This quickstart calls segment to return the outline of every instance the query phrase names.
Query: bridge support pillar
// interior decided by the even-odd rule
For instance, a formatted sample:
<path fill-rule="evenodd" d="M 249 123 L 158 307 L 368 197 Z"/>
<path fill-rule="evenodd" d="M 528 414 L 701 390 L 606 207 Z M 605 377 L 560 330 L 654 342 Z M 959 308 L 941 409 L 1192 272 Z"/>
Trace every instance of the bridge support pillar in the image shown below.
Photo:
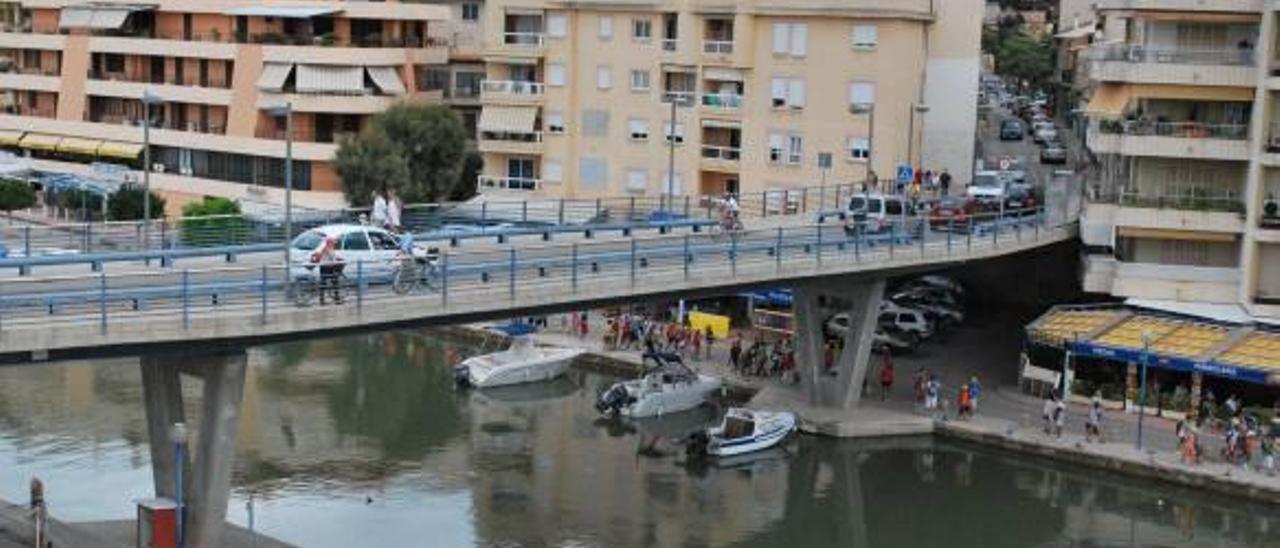
<path fill-rule="evenodd" d="M 229 496 L 236 434 L 248 358 L 244 351 L 204 356 L 178 355 L 143 357 L 141 364 L 155 491 L 157 497 L 177 498 L 176 466 L 183 466 L 182 497 L 185 501 L 185 538 L 187 546 L 199 548 L 220 546 Z M 184 456 L 181 463 L 177 463 L 175 443 L 169 438 L 174 423 L 185 422 L 181 378 L 184 373 L 203 381 L 201 409 L 198 423 L 195 427 L 196 438 L 194 459 Z"/>
<path fill-rule="evenodd" d="M 805 388 L 812 405 L 851 410 L 859 404 L 874 338 L 874 332 L 885 284 L 882 278 L 846 284 L 807 285 L 794 288 L 793 293 L 797 359 Z M 843 336 L 843 349 L 839 351 L 832 366 L 836 376 L 828 375 L 824 368 L 826 355 L 824 325 L 825 316 L 822 304 L 824 298 L 831 303 L 839 303 L 849 318 L 848 327 Z"/>

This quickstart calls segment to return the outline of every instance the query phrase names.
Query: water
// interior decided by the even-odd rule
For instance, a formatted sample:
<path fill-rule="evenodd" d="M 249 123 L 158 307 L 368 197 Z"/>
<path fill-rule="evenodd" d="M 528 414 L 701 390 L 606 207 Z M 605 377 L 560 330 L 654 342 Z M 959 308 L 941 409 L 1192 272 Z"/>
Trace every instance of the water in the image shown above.
<path fill-rule="evenodd" d="M 1280 546 L 1280 524 L 1272 508 L 968 445 L 911 439 L 846 442 L 803 437 L 785 453 L 772 453 L 719 466 L 685 466 L 662 438 L 690 430 L 711 419 L 708 411 L 630 425 L 599 420 L 591 406 L 593 395 L 612 380 L 577 370 L 559 382 L 480 393 L 455 393 L 445 362 L 463 350 L 423 334 L 395 333 L 253 349 L 243 404 L 230 521 L 247 524 L 246 503 L 252 493 L 258 531 L 302 546 L 871 546 L 875 547 Z M 69 521 L 131 518 L 133 499 L 150 496 L 151 482 L 138 368 L 133 360 L 0 369 L 0 498 L 25 501 L 27 479 L 36 475 L 46 482 L 53 515 Z M 190 402 L 198 401 L 198 385 L 187 386 Z"/>

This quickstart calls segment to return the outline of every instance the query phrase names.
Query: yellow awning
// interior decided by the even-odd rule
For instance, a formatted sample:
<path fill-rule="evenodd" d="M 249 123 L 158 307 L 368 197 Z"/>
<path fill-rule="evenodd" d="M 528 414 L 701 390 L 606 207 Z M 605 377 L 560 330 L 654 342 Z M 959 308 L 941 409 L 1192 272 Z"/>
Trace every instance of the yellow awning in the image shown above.
<path fill-rule="evenodd" d="M 29 133 L 20 139 L 19 147 L 32 150 L 44 150 L 51 151 L 55 150 L 62 138 L 57 136 L 33 133 Z"/>
<path fill-rule="evenodd" d="M 110 157 L 132 160 L 138 158 L 144 148 L 142 144 L 107 141 L 103 141 L 97 151 L 99 156 Z"/>
<path fill-rule="evenodd" d="M 9 130 L 0 130 L 0 145 L 7 146 L 14 146 L 18 145 L 24 133 L 23 131 Z"/>
<path fill-rule="evenodd" d="M 1198 86 L 1156 84 L 1134 84 L 1130 85 L 1132 98 L 1199 101 L 1252 102 L 1255 97 L 1254 89 L 1246 87 Z"/>
<path fill-rule="evenodd" d="M 1090 117 L 1117 118 L 1121 116 L 1131 97 L 1131 87 L 1126 85 L 1104 84 L 1096 88 L 1085 110 Z"/>
<path fill-rule="evenodd" d="M 103 141 L 70 137 L 62 139 L 58 144 L 56 149 L 58 152 L 88 155 L 96 155 L 99 147 Z"/>
<path fill-rule="evenodd" d="M 537 114 L 537 107 L 520 107 L 484 106 L 478 125 L 479 130 L 485 132 L 510 133 L 533 133 Z"/>
<path fill-rule="evenodd" d="M 1152 239 L 1216 242 L 1234 242 L 1237 236 L 1232 233 L 1165 229 L 1159 229 L 1135 227 L 1117 227 L 1117 236 L 1122 237 Z"/>

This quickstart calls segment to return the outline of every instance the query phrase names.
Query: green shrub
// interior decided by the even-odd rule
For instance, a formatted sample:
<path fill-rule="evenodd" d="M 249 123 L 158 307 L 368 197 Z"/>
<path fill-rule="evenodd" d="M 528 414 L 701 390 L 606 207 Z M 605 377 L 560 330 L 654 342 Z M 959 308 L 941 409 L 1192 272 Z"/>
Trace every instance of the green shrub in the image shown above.
<path fill-rule="evenodd" d="M 205 196 L 202 201 L 186 204 L 183 208 L 183 216 L 180 226 L 181 242 L 185 247 L 209 247 L 244 244 L 253 241 L 253 230 L 250 222 L 243 217 L 239 203 L 230 199 Z"/>

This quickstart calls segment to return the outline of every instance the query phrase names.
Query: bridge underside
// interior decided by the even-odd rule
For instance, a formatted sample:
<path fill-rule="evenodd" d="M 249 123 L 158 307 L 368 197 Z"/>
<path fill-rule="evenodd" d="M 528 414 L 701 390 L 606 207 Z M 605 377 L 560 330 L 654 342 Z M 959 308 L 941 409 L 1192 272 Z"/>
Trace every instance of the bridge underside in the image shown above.
<path fill-rule="evenodd" d="M 885 285 L 885 278 L 864 279 L 841 282 L 815 283 L 796 286 L 793 291 L 797 360 L 803 386 L 808 394 L 810 406 L 850 409 L 858 405 L 867 371 L 879 309 Z M 837 306 L 849 317 L 848 328 L 841 336 L 843 343 L 829 371 L 825 368 L 826 336 L 824 303 Z"/>

